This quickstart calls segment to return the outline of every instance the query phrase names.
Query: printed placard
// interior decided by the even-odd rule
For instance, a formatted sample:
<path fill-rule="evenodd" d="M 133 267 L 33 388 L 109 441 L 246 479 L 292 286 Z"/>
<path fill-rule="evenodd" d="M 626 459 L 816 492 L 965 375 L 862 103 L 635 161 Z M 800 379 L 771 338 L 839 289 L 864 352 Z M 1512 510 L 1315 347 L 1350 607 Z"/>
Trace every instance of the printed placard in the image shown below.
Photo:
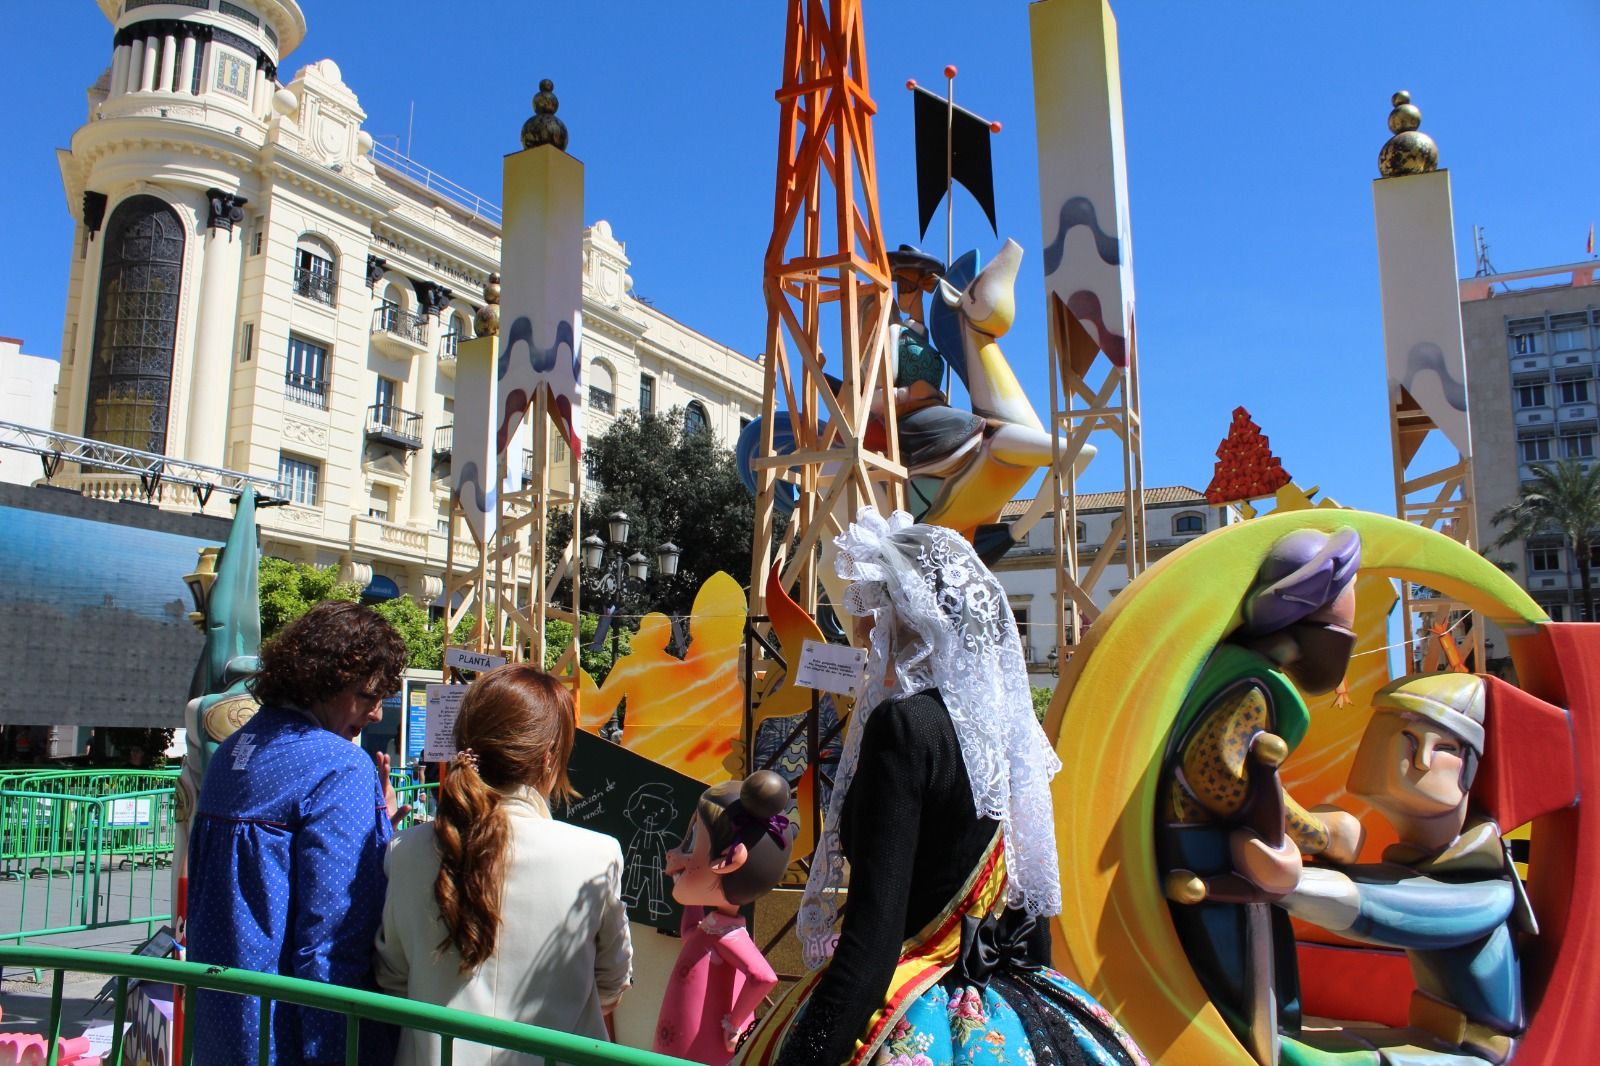
<path fill-rule="evenodd" d="M 446 650 L 444 660 L 446 667 L 479 672 L 490 670 L 506 664 L 506 657 L 453 647 Z"/>
<path fill-rule="evenodd" d="M 806 640 L 803 645 L 795 676 L 795 685 L 837 694 L 854 695 L 861 681 L 866 658 L 866 651 L 849 646 L 810 640 Z"/>
<path fill-rule="evenodd" d="M 469 686 L 433 683 L 426 686 L 426 728 L 423 759 L 429 762 L 448 762 L 456 753 L 454 728 L 461 702 Z"/>

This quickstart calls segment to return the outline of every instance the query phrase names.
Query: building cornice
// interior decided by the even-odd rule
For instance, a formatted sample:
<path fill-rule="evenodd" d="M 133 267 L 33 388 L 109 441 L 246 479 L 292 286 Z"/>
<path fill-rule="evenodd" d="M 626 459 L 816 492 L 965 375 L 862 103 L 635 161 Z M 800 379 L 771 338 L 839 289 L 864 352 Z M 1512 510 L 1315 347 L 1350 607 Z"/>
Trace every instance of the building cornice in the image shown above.
<path fill-rule="evenodd" d="M 261 167 L 264 174 L 285 180 L 292 186 L 306 190 L 318 198 L 356 215 L 369 224 L 389 214 L 397 203 L 393 197 L 334 171 L 326 165 L 310 161 L 296 153 L 276 145 L 270 145 L 261 150 Z"/>
<path fill-rule="evenodd" d="M 464 248 L 435 231 L 396 225 L 404 216 L 389 215 L 374 221 L 370 236 L 375 247 L 381 247 L 390 267 L 401 268 L 409 275 L 434 272 L 459 295 L 475 304 L 481 302 L 489 274 L 498 270 L 498 261 Z"/>
<path fill-rule="evenodd" d="M 644 336 L 646 325 L 643 321 L 626 315 L 622 307 L 603 304 L 586 292 L 584 299 L 584 326 L 599 334 L 623 342 L 631 347 L 636 346 Z"/>

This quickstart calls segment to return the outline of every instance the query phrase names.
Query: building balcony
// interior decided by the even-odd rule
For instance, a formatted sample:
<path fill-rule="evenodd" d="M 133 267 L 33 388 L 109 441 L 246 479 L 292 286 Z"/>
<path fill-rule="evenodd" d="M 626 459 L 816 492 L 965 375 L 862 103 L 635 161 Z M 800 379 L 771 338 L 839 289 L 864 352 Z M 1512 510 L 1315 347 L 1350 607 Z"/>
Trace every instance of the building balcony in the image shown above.
<path fill-rule="evenodd" d="M 445 537 L 436 532 L 395 523 L 382 518 L 367 516 L 352 516 L 350 520 L 350 545 L 353 553 L 364 557 L 415 563 L 443 561 Z"/>
<path fill-rule="evenodd" d="M 1517 427 L 1540 426 L 1553 426 L 1555 421 L 1554 412 L 1548 407 L 1529 407 L 1517 409 L 1514 414 L 1514 423 Z"/>
<path fill-rule="evenodd" d="M 1595 423 L 1597 419 L 1597 406 L 1593 401 L 1580 403 L 1561 405 L 1557 411 L 1557 421 L 1563 424 L 1580 423 Z"/>
<path fill-rule="evenodd" d="M 448 462 L 452 455 L 453 449 L 453 424 L 439 427 L 435 432 L 433 444 L 433 456 L 436 461 L 442 460 Z"/>
<path fill-rule="evenodd" d="M 446 332 L 441 339 L 438 361 L 439 370 L 448 376 L 454 378 L 457 364 L 459 339 L 454 332 Z"/>
<path fill-rule="evenodd" d="M 296 295 L 332 307 L 336 302 L 337 281 L 333 276 L 297 267 L 294 273 L 293 289 Z"/>
<path fill-rule="evenodd" d="M 285 395 L 290 401 L 324 411 L 328 410 L 328 382 L 319 379 L 291 373 L 285 377 Z"/>
<path fill-rule="evenodd" d="M 422 418 L 420 414 L 403 410 L 394 405 L 374 404 L 368 410 L 366 437 L 369 442 L 381 443 L 411 451 L 419 450 L 422 446 L 421 425 Z"/>
<path fill-rule="evenodd" d="M 404 359 L 419 355 L 426 350 L 428 342 L 427 318 L 423 315 L 407 312 L 393 306 L 383 306 L 375 311 L 371 334 L 374 345 L 392 356 Z"/>
<path fill-rule="evenodd" d="M 591 386 L 588 389 L 588 406 L 598 411 L 609 415 L 615 413 L 615 398 L 612 392 Z"/>

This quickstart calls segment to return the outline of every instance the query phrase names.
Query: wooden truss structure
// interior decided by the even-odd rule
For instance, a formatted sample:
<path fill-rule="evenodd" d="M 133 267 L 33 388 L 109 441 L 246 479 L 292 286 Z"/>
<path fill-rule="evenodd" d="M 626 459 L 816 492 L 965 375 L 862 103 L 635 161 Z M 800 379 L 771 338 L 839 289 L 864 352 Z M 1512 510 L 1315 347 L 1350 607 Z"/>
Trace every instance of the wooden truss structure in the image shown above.
<path fill-rule="evenodd" d="M 486 537 L 479 537 L 458 498 L 452 498 L 444 597 L 447 608 L 447 646 L 498 655 L 510 662 L 527 661 L 541 666 L 547 659 L 546 621 L 559 620 L 569 622 L 573 632 L 552 672 L 571 681 L 575 695 L 579 691 L 578 646 L 581 594 L 580 552 L 583 467 L 576 451 L 555 447 L 565 433 L 550 414 L 548 389 L 539 391 L 530 412 L 531 448 L 522 459 L 519 479 L 508 482 L 507 451 L 497 457 L 500 490 L 495 516 Z M 564 548 L 553 554 L 549 548 L 552 528 L 565 514 L 571 529 Z M 462 342 L 458 365 L 469 360 L 468 345 L 488 344 L 488 363 L 493 365 L 498 337 Z M 464 640 L 453 640 L 457 628 L 469 614 L 475 620 Z M 458 389 L 466 375 L 458 371 Z M 553 601 L 565 589 L 561 604 Z M 551 457 L 565 453 L 565 461 Z"/>
<path fill-rule="evenodd" d="M 764 296 L 768 315 L 761 454 L 754 462 L 758 483 L 750 589 L 752 617 L 763 615 L 767 573 L 777 552 L 785 588 L 799 587 L 798 603 L 814 615 L 818 602 L 818 559 L 823 538 L 835 535 L 863 503 L 902 507 L 905 471 L 898 458 L 888 337 L 892 303 L 890 275 L 879 210 L 872 118 L 876 108 L 869 94 L 860 0 L 788 0 L 783 79 L 776 96 L 781 111 L 773 229 L 764 264 Z M 794 485 L 799 497 L 780 544 L 774 545 L 779 484 Z M 884 403 L 886 440 L 878 450 L 865 441 L 874 398 Z M 774 456 L 774 438 L 781 412 L 786 412 L 795 438 L 792 453 Z M 838 349 L 829 353 L 823 337 L 837 320 Z"/>

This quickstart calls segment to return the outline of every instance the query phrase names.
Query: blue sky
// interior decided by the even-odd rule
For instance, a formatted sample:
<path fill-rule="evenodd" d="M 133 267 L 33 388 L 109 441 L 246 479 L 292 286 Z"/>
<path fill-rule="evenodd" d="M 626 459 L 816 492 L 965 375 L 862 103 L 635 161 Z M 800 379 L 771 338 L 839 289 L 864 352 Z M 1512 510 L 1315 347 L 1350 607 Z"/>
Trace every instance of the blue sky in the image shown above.
<path fill-rule="evenodd" d="M 1478 0 L 1327 4 L 1123 0 L 1118 5 L 1144 397 L 1147 484 L 1205 485 L 1233 406 L 1248 406 L 1295 478 L 1354 505 L 1389 512 L 1392 496 L 1370 186 L 1393 89 L 1409 88 L 1453 178 L 1460 271 L 1472 273 L 1471 225 L 1485 226 L 1494 265 L 1505 271 L 1582 259 L 1588 226 L 1600 218 L 1600 83 L 1595 77 L 1600 5 L 1589 0 L 1507 3 Z M 474 191 L 498 202 L 502 154 L 513 149 L 539 77 L 554 78 L 575 154 L 587 164 L 587 221 L 606 217 L 628 247 L 638 294 L 722 342 L 754 354 L 763 344 L 760 262 L 770 229 L 783 4 L 775 0 L 687 5 L 624 0 L 603 4 L 487 0 L 462 8 L 399 0 L 381 6 L 305 0 L 308 40 L 282 63 L 281 80 L 320 57 L 334 57 L 368 113 L 367 130 L 404 148 L 412 102 L 411 156 Z M 1027 3 L 866 0 L 866 26 L 886 240 L 917 242 L 908 77 L 937 87 L 945 63 L 958 65 L 957 101 L 1005 125 L 994 146 L 1000 231 L 1025 247 L 1017 323 L 1003 346 L 1040 409 L 1048 409 Z M 25 337 L 27 352 L 58 354 L 72 225 L 53 153 L 84 120 L 84 92 L 109 62 L 111 27 L 89 0 L 12 7 L 0 67 L 8 204 L 0 219 L 0 334 Z M 971 200 L 957 193 L 957 246 L 998 247 Z"/>

